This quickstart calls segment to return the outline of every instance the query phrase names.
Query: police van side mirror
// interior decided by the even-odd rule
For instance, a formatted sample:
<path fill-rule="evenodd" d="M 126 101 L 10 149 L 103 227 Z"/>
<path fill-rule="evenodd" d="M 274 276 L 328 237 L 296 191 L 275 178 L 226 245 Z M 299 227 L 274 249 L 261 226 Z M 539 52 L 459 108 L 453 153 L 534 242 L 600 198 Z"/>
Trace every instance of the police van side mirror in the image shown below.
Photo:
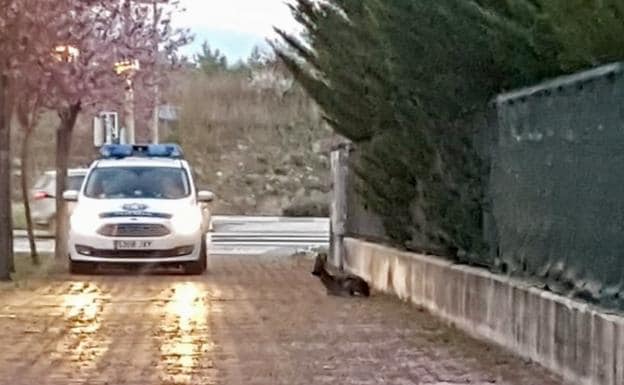
<path fill-rule="evenodd" d="M 213 201 L 215 197 L 213 193 L 209 191 L 199 191 L 197 194 L 197 198 L 199 202 L 206 203 L 212 202 Z"/>
<path fill-rule="evenodd" d="M 79 192 L 75 190 L 69 190 L 63 192 L 63 199 L 68 202 L 74 202 L 78 201 Z"/>

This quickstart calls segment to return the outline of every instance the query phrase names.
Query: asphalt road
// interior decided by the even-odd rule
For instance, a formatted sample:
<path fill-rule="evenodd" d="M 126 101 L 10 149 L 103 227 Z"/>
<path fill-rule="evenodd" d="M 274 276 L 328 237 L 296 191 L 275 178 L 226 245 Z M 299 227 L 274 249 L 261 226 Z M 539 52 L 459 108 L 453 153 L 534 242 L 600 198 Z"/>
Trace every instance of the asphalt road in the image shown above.
<path fill-rule="evenodd" d="M 243 216 L 214 216 L 214 232 L 208 234 L 207 240 L 210 253 L 214 255 L 254 255 L 273 254 L 286 255 L 301 250 L 327 246 L 329 242 L 329 220 L 325 218 L 298 218 Z M 14 242 L 14 250 L 21 253 L 29 251 L 28 244 L 23 232 L 17 232 Z M 54 246 L 54 239 L 37 239 L 37 247 L 40 252 L 53 252 Z"/>

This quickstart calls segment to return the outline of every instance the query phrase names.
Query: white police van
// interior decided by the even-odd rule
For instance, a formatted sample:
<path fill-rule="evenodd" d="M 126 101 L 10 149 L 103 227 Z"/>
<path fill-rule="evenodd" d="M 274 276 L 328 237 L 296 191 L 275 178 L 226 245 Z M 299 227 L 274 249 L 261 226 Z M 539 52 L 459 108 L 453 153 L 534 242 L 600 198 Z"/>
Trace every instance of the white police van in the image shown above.
<path fill-rule="evenodd" d="M 106 145 L 101 148 L 101 159 L 94 161 L 90 167 L 80 191 L 65 191 L 64 200 L 76 202 L 70 220 L 68 245 L 71 273 L 87 273 L 97 265 L 110 263 L 117 264 L 160 264 L 181 266 L 188 274 L 201 274 L 206 270 L 207 258 L 205 235 L 210 225 L 202 206 L 213 200 L 213 193 L 206 191 L 197 192 L 189 165 L 184 159 L 180 147 L 174 144 L 155 145 Z"/>

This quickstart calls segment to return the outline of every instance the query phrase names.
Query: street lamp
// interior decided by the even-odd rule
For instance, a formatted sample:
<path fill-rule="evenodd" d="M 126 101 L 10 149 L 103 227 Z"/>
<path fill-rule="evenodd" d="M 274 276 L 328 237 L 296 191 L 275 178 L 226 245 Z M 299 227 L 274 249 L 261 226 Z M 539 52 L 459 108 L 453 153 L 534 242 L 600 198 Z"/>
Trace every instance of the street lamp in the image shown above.
<path fill-rule="evenodd" d="M 154 60 L 156 64 L 152 70 L 156 76 L 158 61 L 158 16 L 159 4 L 167 4 L 170 0 L 124 0 L 124 20 L 129 21 L 132 17 L 132 7 L 133 3 L 146 5 L 151 5 L 153 12 L 152 20 L 153 24 L 153 34 L 152 49 L 154 53 Z M 126 130 L 127 128 L 130 143 L 134 143 L 134 116 L 133 112 L 134 96 L 132 90 L 132 81 L 128 78 L 128 85 L 126 97 Z M 158 84 L 154 84 L 154 108 L 152 118 L 152 143 L 158 143 L 158 109 L 159 97 Z M 138 70 L 138 62 L 135 61 L 136 66 L 134 67 L 127 62 L 115 66 L 119 74 L 123 73 L 127 70 L 132 72 Z"/>
<path fill-rule="evenodd" d="M 155 64 L 153 69 L 155 78 L 157 77 L 158 63 L 158 33 L 157 29 L 158 9 L 158 5 L 168 3 L 168 0 L 133 0 L 137 3 L 142 4 L 151 4 L 153 9 L 153 48 Z M 152 143 L 159 143 L 159 116 L 158 112 L 159 108 L 159 91 L 158 84 L 154 84 L 154 92 L 153 109 L 151 133 L 152 139 Z"/>
<path fill-rule="evenodd" d="M 114 66 L 115 73 L 120 76 L 125 76 L 126 80 L 126 90 L 124 108 L 124 117 L 128 143 L 135 144 L 135 130 L 134 107 L 134 96 L 132 76 L 134 73 L 140 69 L 140 64 L 138 60 L 124 60 L 115 63 Z"/>
<path fill-rule="evenodd" d="M 139 70 L 140 68 L 140 64 L 138 60 L 123 60 L 125 61 L 120 61 L 115 63 L 114 65 L 114 69 L 117 74 L 117 75 L 121 75 L 125 73 L 133 73 Z"/>

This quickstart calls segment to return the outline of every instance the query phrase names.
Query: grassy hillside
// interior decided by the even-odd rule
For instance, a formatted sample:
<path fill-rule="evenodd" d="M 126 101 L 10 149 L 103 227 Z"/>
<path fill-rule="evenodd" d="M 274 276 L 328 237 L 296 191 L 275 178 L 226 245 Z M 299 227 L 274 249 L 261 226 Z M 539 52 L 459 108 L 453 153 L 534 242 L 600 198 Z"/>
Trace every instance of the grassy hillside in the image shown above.
<path fill-rule="evenodd" d="M 289 206 L 326 200 L 329 185 L 328 181 L 329 161 L 327 149 L 332 137 L 331 130 L 322 122 L 319 110 L 300 89 L 294 88 L 285 94 L 269 90 L 261 90 L 251 86 L 246 74 L 225 72 L 208 75 L 198 72 L 190 71 L 176 75 L 169 93 L 171 103 L 180 106 L 180 123 L 167 139 L 180 142 L 197 171 L 197 178 L 203 187 L 213 190 L 219 198 L 215 208 L 220 212 L 278 214 Z"/>
<path fill-rule="evenodd" d="M 328 150 L 333 134 L 324 123 L 317 108 L 299 88 L 292 88 L 285 94 L 269 89 L 261 90 L 257 87 L 252 87 L 247 72 L 224 71 L 208 74 L 194 70 L 184 70 L 174 75 L 163 96 L 163 101 L 179 107 L 179 122 L 169 129 L 163 129 L 161 140 L 181 143 L 189 160 L 194 168 L 199 186 L 214 191 L 218 198 L 214 205 L 215 212 L 238 214 L 281 214 L 284 209 L 293 208 L 288 214 L 319 215 L 327 211 L 328 176 L 329 166 Z M 34 174 L 54 167 L 54 144 L 57 121 L 55 113 L 47 113 L 42 119 L 32 143 L 33 169 Z M 96 153 L 92 145 L 90 119 L 86 112 L 79 121 L 73 141 L 71 162 L 73 166 L 88 164 Z M 15 126 L 13 138 L 14 157 L 18 155 L 22 136 Z M 137 122 L 137 137 L 145 137 L 141 130 L 147 122 Z"/>

